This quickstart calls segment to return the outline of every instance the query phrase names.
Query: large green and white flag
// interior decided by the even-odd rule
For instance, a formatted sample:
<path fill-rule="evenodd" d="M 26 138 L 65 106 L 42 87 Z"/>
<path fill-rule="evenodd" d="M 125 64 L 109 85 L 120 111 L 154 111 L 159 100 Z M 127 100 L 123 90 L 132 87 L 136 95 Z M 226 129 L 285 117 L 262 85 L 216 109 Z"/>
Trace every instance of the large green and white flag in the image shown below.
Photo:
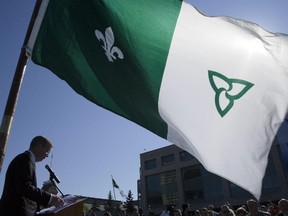
<path fill-rule="evenodd" d="M 49 69 L 60 78 L 64 80 L 78 93 L 94 103 L 134 122 L 175 144 L 192 154 L 211 172 L 223 177 L 249 191 L 257 198 L 261 196 L 262 179 L 264 175 L 269 151 L 276 133 L 288 110 L 288 36 L 284 34 L 273 34 L 253 23 L 228 17 L 209 17 L 200 13 L 186 1 L 170 0 L 52 0 L 44 1 L 28 45 L 32 52 L 32 61 Z"/>

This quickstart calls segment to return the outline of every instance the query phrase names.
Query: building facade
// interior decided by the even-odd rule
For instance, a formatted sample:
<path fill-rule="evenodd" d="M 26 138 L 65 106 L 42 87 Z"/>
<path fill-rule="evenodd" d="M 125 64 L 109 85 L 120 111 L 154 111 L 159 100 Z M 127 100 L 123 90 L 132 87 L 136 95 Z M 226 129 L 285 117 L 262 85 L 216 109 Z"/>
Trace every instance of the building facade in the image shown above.
<path fill-rule="evenodd" d="M 147 215 L 151 212 L 158 214 L 165 209 L 165 205 L 170 204 L 175 204 L 177 208 L 181 208 L 183 203 L 189 203 L 192 211 L 207 206 L 212 203 L 217 209 L 226 202 L 233 206 L 239 206 L 245 203 L 247 199 L 254 198 L 253 195 L 232 183 L 220 177 L 209 172 L 201 165 L 197 159 L 190 154 L 175 145 L 165 147 L 140 154 L 140 180 L 138 184 L 139 207 L 143 209 L 144 214 Z M 284 163 L 283 159 L 283 155 L 280 151 L 280 147 L 275 141 L 272 146 L 269 156 L 269 160 L 264 179 L 263 178 L 262 194 L 260 202 L 271 201 L 277 201 L 282 198 L 287 198 L 288 194 L 288 187 L 287 180 L 288 174 L 287 167 Z M 247 176 L 243 172 L 243 178 L 253 178 L 253 176 Z"/>

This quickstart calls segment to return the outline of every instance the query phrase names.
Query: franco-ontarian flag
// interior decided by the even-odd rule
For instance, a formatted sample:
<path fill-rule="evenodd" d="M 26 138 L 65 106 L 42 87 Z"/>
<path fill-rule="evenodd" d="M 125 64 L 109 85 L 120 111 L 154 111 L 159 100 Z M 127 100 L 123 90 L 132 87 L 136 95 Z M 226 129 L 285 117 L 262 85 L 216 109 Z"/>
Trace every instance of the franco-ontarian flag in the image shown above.
<path fill-rule="evenodd" d="M 175 144 L 195 156 L 208 171 L 223 177 L 249 191 L 259 200 L 261 194 L 262 180 L 266 168 L 268 154 L 273 140 L 288 110 L 288 36 L 284 34 L 273 34 L 253 23 L 228 17 L 209 17 L 202 14 L 186 1 L 174 0 L 52 0 L 43 2 L 28 45 L 31 49 L 33 62 L 47 68 L 70 85 L 78 93 L 94 103 L 136 123 Z"/>
<path fill-rule="evenodd" d="M 124 191 L 120 189 L 120 188 L 117 184 L 113 178 L 112 176 L 112 183 L 113 187 L 118 189 L 120 194 L 123 198 L 127 198 L 127 195 L 125 195 Z"/>

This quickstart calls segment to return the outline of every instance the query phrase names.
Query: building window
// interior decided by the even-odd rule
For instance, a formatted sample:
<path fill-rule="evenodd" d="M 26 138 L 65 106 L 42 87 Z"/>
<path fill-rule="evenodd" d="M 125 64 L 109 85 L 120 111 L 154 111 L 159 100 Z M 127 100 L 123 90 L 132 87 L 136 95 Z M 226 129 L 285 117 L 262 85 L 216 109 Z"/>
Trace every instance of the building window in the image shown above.
<path fill-rule="evenodd" d="M 150 159 L 152 160 L 148 160 L 144 162 L 145 164 L 145 170 L 148 170 L 156 168 L 157 164 L 156 166 L 156 159 Z"/>
<path fill-rule="evenodd" d="M 213 174 L 207 171 L 202 165 L 198 164 L 198 165 L 191 166 L 181 169 L 182 177 L 183 184 L 184 198 L 187 201 L 200 200 L 211 200 L 215 199 L 224 198 L 222 183 L 222 179 L 220 177 Z"/>
<path fill-rule="evenodd" d="M 174 203 L 177 203 L 179 199 L 178 192 L 176 177 L 176 172 L 177 171 L 173 170 L 171 171 L 165 172 L 153 175 L 146 176 L 146 188 L 147 204 L 151 207 L 159 206 L 163 207 L 163 205 Z"/>
<path fill-rule="evenodd" d="M 194 159 L 194 156 L 189 153 L 185 151 L 180 151 L 182 152 L 179 152 L 180 157 L 180 161 L 189 161 Z"/>
<path fill-rule="evenodd" d="M 222 182 L 222 178 L 216 175 L 209 172 L 202 166 L 202 174 L 204 189 L 204 196 L 205 200 L 211 200 L 220 199 L 224 199 L 224 196 Z"/>
<path fill-rule="evenodd" d="M 174 160 L 174 154 L 170 154 L 170 155 L 163 156 L 161 159 L 162 166 L 164 166 L 172 164 Z"/>
<path fill-rule="evenodd" d="M 163 204 L 165 205 L 178 202 L 178 194 L 176 176 L 176 171 L 174 170 L 172 171 L 165 172 L 160 174 L 160 185 L 162 193 Z"/>
<path fill-rule="evenodd" d="M 156 174 L 154 175 L 150 175 L 145 177 L 146 189 L 147 205 L 148 205 L 152 208 L 154 208 L 158 206 L 162 206 L 163 205 L 162 196 L 160 185 L 160 174 Z"/>
<path fill-rule="evenodd" d="M 188 201 L 199 200 L 203 199 L 204 196 L 203 191 L 203 182 L 201 176 L 201 166 L 199 165 L 194 165 L 196 166 L 192 166 L 184 168 L 181 170 L 182 174 L 183 187 L 184 195 L 184 200 Z"/>

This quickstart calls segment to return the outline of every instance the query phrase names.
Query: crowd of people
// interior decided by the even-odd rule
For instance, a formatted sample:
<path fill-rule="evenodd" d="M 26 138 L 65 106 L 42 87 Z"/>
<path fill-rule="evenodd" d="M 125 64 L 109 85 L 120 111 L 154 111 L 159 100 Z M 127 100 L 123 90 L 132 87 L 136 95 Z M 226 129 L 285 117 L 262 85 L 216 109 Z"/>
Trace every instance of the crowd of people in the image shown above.
<path fill-rule="evenodd" d="M 270 202 L 266 205 L 260 204 L 254 199 L 249 199 L 246 203 L 241 206 L 235 208 L 229 204 L 223 204 L 220 208 L 216 208 L 212 205 L 195 210 L 192 211 L 188 203 L 183 204 L 181 209 L 175 208 L 175 205 L 167 205 L 165 210 L 159 214 L 154 212 L 150 212 L 147 216 L 288 216 L 288 199 L 282 199 L 276 204 Z M 134 212 L 128 213 L 123 209 L 118 216 L 145 216 L 141 209 L 135 208 Z M 96 213 L 90 213 L 82 215 L 89 216 L 96 216 Z M 105 212 L 103 216 L 112 216 L 111 212 Z"/>
<path fill-rule="evenodd" d="M 172 205 L 168 205 L 165 211 L 162 212 L 160 216 L 288 216 L 288 199 L 283 199 L 279 200 L 278 204 L 273 204 L 275 203 L 270 202 L 266 205 L 260 204 L 254 199 L 249 199 L 246 203 L 239 207 L 235 208 L 228 204 L 222 205 L 219 209 L 215 209 L 213 205 L 209 205 L 208 207 L 204 207 L 200 209 L 193 211 L 190 210 L 190 205 L 187 203 L 182 205 L 182 209 L 177 209 Z"/>

